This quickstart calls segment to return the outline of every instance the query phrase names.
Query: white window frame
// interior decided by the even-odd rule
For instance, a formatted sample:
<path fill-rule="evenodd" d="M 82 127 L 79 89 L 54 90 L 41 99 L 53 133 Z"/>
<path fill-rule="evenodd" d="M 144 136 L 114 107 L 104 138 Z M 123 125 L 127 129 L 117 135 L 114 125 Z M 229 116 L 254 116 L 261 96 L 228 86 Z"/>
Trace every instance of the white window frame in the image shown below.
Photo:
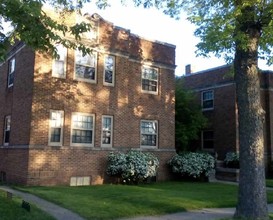
<path fill-rule="evenodd" d="M 6 117 L 5 115 L 4 122 L 4 131 L 3 142 L 4 146 L 8 146 L 10 142 L 11 124 L 11 115 L 7 115 Z M 6 132 L 9 132 L 9 140 L 7 143 L 6 140 Z"/>
<path fill-rule="evenodd" d="M 12 57 L 8 62 L 8 77 L 7 82 L 8 88 L 12 87 L 14 85 L 15 71 L 16 65 L 16 61 L 15 57 Z M 12 81 L 11 83 L 11 79 L 13 79 Z"/>
<path fill-rule="evenodd" d="M 111 55 L 108 55 L 108 54 L 104 56 L 104 67 L 103 80 L 103 84 L 107 86 L 114 86 L 115 84 L 115 56 Z M 106 82 L 105 78 L 106 80 L 106 72 L 108 71 L 112 72 L 112 81 L 111 83 L 107 82 Z M 109 68 L 109 65 L 107 65 L 107 60 L 108 58 L 112 58 L 113 60 L 112 68 Z"/>
<path fill-rule="evenodd" d="M 201 100 L 202 110 L 204 111 L 209 110 L 213 110 L 214 108 L 214 91 L 212 90 L 205 90 L 207 91 L 202 91 L 201 94 Z M 212 101 L 212 107 L 206 107 L 204 106 L 204 102 L 205 102 L 208 101 Z M 206 93 L 210 93 L 212 94 L 212 98 L 208 99 L 204 99 L 204 94 Z"/>
<path fill-rule="evenodd" d="M 58 78 L 66 78 L 66 73 L 67 57 L 67 48 L 60 44 L 58 45 L 56 45 L 57 51 L 58 51 L 59 59 L 54 59 L 52 63 L 52 76 Z M 61 74 L 58 73 L 56 68 L 55 66 L 57 62 L 62 62 L 63 64 L 63 73 Z"/>
<path fill-rule="evenodd" d="M 158 148 L 158 121 L 156 120 L 141 120 L 140 123 L 140 146 L 143 148 Z M 142 135 L 155 135 L 156 137 L 156 145 L 143 145 L 142 142 Z M 156 133 L 142 133 L 142 125 L 143 121 L 144 123 L 146 122 L 147 124 L 147 122 L 151 123 L 155 123 L 155 127 Z"/>
<path fill-rule="evenodd" d="M 82 56 L 82 52 L 78 50 L 76 50 L 75 53 L 75 57 L 74 62 L 75 60 L 74 73 L 74 79 L 78 81 L 82 81 L 92 83 L 97 83 L 97 52 L 92 52 L 91 54 L 87 54 L 84 56 Z M 77 68 L 77 64 L 84 67 L 90 68 L 94 68 L 95 70 L 94 74 L 94 79 L 90 79 L 82 77 L 77 76 L 77 72 L 76 74 Z M 93 61 L 93 65 L 89 65 L 77 63 L 77 58 L 78 56 L 82 58 L 89 56 L 92 61 Z"/>
<path fill-rule="evenodd" d="M 63 134 L 64 118 L 64 111 L 60 110 L 50 110 L 49 126 L 49 130 L 48 141 L 49 146 L 62 146 L 63 144 Z M 60 141 L 58 142 L 51 141 L 51 135 L 52 137 L 51 128 L 59 128 L 60 130 Z M 60 114 L 60 121 L 58 126 L 55 125 L 55 120 L 53 118 L 53 113 Z"/>
<path fill-rule="evenodd" d="M 102 115 L 102 124 L 101 128 L 102 126 L 101 133 L 101 146 L 104 147 L 112 147 L 113 145 L 113 116 L 106 115 Z M 110 142 L 109 144 L 103 143 L 104 137 L 104 132 L 106 131 L 110 133 Z M 110 128 L 104 128 L 104 119 L 106 118 L 111 119 L 111 123 Z"/>
<path fill-rule="evenodd" d="M 159 79 L 159 68 L 157 68 L 149 66 L 144 65 L 143 67 L 142 65 L 141 74 L 141 91 L 144 93 L 146 93 L 158 95 Z M 144 89 L 143 88 L 143 82 L 144 80 L 148 80 L 152 82 L 156 82 L 156 91 L 152 91 Z M 155 70 L 157 74 L 157 78 L 156 80 L 152 79 L 145 78 L 144 75 L 144 70 L 146 69 L 151 70 Z"/>
<path fill-rule="evenodd" d="M 201 134 L 201 139 L 202 143 L 201 141 L 202 147 L 202 149 L 208 151 L 213 151 L 214 149 L 214 131 L 212 130 L 203 130 Z M 213 147 L 211 148 L 205 148 L 204 145 L 204 132 L 213 132 L 213 138 L 211 139 L 206 139 L 206 141 L 212 141 L 213 143 Z"/>
<path fill-rule="evenodd" d="M 88 147 L 94 147 L 94 142 L 95 124 L 95 114 L 83 113 L 77 112 L 73 112 L 71 118 L 71 127 L 70 144 L 71 146 Z M 73 143 L 73 131 L 74 129 L 81 130 L 92 131 L 92 143 Z M 90 129 L 84 129 L 81 127 L 77 127 L 74 125 L 73 118 L 75 116 L 91 116 L 93 121 L 93 127 Z"/>

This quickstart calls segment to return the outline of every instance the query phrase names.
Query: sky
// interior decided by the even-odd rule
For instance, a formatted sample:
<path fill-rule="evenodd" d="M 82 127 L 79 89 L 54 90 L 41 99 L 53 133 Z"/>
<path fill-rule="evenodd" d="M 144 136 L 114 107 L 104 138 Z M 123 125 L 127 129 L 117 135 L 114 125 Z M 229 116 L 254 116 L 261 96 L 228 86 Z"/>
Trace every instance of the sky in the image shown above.
<path fill-rule="evenodd" d="M 92 14 L 97 13 L 103 18 L 117 26 L 128 29 L 133 33 L 149 40 L 156 40 L 176 45 L 176 75 L 180 76 L 184 74 L 186 65 L 190 64 L 193 72 L 196 72 L 220 66 L 225 64 L 224 60 L 214 57 L 208 58 L 196 57 L 195 53 L 196 49 L 195 45 L 199 42 L 199 39 L 194 36 L 194 31 L 196 27 L 187 20 L 185 15 L 181 13 L 181 17 L 178 21 L 166 15 L 162 12 L 154 8 L 149 9 L 145 9 L 142 7 L 134 7 L 133 5 L 129 5 L 126 7 L 121 5 L 120 0 L 108 0 L 112 6 L 100 11 L 94 4 L 87 4 L 83 11 Z M 259 67 L 265 70 L 269 69 L 273 71 L 273 67 L 266 66 L 264 62 L 259 61 Z"/>

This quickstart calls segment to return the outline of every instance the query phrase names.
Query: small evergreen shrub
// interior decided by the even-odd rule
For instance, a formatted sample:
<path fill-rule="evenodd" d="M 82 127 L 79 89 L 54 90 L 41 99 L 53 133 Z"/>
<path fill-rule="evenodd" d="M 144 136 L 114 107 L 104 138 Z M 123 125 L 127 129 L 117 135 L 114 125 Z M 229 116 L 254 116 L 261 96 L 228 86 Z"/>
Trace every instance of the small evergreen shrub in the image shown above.
<path fill-rule="evenodd" d="M 170 165 L 172 172 L 187 177 L 199 178 L 203 176 L 208 177 L 213 172 L 214 172 L 215 165 L 215 161 L 214 157 L 207 153 L 185 152 L 187 153 L 177 154 L 171 158 L 171 160 L 167 163 Z"/>
<path fill-rule="evenodd" d="M 226 155 L 225 159 L 224 160 L 225 166 L 229 168 L 239 168 L 239 153 L 235 152 L 228 152 Z"/>
<path fill-rule="evenodd" d="M 108 165 L 106 171 L 108 175 L 113 176 L 120 177 L 124 183 L 132 183 L 136 184 L 144 181 L 151 177 L 155 177 L 157 172 L 157 168 L 159 167 L 159 161 L 153 154 L 145 152 L 137 151 L 130 151 L 126 154 L 121 152 L 115 153 L 111 152 L 108 157 Z"/>

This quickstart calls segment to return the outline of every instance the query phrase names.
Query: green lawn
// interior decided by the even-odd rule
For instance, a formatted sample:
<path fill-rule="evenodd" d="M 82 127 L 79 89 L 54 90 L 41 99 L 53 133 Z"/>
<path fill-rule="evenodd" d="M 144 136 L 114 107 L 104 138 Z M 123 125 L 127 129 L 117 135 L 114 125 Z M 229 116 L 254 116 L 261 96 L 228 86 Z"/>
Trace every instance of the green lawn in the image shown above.
<path fill-rule="evenodd" d="M 3 220 L 52 220 L 56 219 L 52 217 L 38 209 L 32 204 L 31 203 L 31 207 L 30 212 L 22 208 L 21 209 L 22 200 L 17 197 L 13 197 L 12 200 L 8 199 L 7 200 L 6 194 L 5 192 L 0 190 L 0 219 Z"/>
<path fill-rule="evenodd" d="M 273 179 L 266 179 L 266 186 L 269 187 L 273 187 Z"/>
<path fill-rule="evenodd" d="M 19 189 L 30 192 L 74 211 L 78 213 L 86 219 L 98 219 L 102 220 L 136 216 L 158 215 L 195 209 L 218 207 L 235 207 L 237 199 L 237 186 L 217 183 L 166 182 L 136 186 L 118 185 L 104 185 L 80 187 L 22 187 Z M 268 192 L 268 201 L 273 203 L 273 191 Z"/>

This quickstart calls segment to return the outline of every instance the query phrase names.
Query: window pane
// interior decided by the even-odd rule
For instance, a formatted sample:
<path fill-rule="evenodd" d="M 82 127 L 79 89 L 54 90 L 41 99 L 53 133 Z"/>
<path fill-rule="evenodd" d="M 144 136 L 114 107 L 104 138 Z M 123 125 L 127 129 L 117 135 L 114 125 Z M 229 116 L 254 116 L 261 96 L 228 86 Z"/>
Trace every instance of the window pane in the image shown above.
<path fill-rule="evenodd" d="M 111 132 L 109 131 L 103 131 L 103 138 L 102 143 L 105 144 L 111 144 Z"/>
<path fill-rule="evenodd" d="M 84 130 L 79 130 L 73 129 L 72 134 L 72 143 L 78 143 L 91 144 L 92 142 L 92 131 Z"/>
<path fill-rule="evenodd" d="M 105 70 L 105 76 L 104 81 L 108 83 L 113 83 L 113 71 L 111 70 Z"/>
<path fill-rule="evenodd" d="M 66 57 L 67 51 L 67 49 L 62 45 L 57 45 L 56 47 L 58 55 L 59 55 L 59 59 L 55 59 L 59 61 L 64 61 Z"/>
<path fill-rule="evenodd" d="M 87 129 L 93 129 L 93 117 L 91 116 L 74 115 L 73 115 L 73 127 Z"/>
<path fill-rule="evenodd" d="M 156 135 L 142 135 L 142 140 L 141 145 L 146 146 L 156 146 Z"/>
<path fill-rule="evenodd" d="M 5 130 L 10 130 L 11 117 L 9 116 L 8 115 L 5 119 Z"/>
<path fill-rule="evenodd" d="M 95 68 L 91 67 L 83 66 L 77 64 L 76 67 L 76 77 L 79 78 L 87 79 L 91 80 L 95 80 Z"/>
<path fill-rule="evenodd" d="M 91 55 L 86 54 L 85 56 L 82 56 L 82 52 L 78 51 L 76 53 L 76 64 L 85 66 L 94 67 L 95 67 L 96 60 L 94 59 L 96 58 L 95 54 L 91 54 Z"/>
<path fill-rule="evenodd" d="M 158 73 L 156 69 L 144 67 L 142 70 L 142 90 L 150 91 L 155 92 L 157 91 L 158 81 Z"/>
<path fill-rule="evenodd" d="M 60 142 L 61 140 L 61 128 L 51 128 L 51 135 L 50 142 Z"/>
<path fill-rule="evenodd" d="M 114 57 L 112 56 L 107 56 L 105 59 L 105 69 L 109 70 L 113 70 L 114 62 Z"/>
<path fill-rule="evenodd" d="M 209 149 L 213 149 L 214 147 L 214 132 L 212 131 L 203 131 L 203 148 Z"/>
<path fill-rule="evenodd" d="M 10 131 L 5 131 L 4 139 L 4 143 L 9 143 L 10 135 Z"/>
<path fill-rule="evenodd" d="M 55 61 L 54 66 L 54 74 L 57 75 L 61 75 L 59 76 L 64 75 L 64 61 Z"/>
<path fill-rule="evenodd" d="M 14 72 L 15 70 L 15 58 L 12 58 L 9 62 L 9 74 Z"/>
<path fill-rule="evenodd" d="M 154 122 L 142 122 L 141 125 L 141 132 L 147 134 L 152 133 L 150 134 L 155 134 L 157 133 L 156 128 L 156 123 Z"/>

